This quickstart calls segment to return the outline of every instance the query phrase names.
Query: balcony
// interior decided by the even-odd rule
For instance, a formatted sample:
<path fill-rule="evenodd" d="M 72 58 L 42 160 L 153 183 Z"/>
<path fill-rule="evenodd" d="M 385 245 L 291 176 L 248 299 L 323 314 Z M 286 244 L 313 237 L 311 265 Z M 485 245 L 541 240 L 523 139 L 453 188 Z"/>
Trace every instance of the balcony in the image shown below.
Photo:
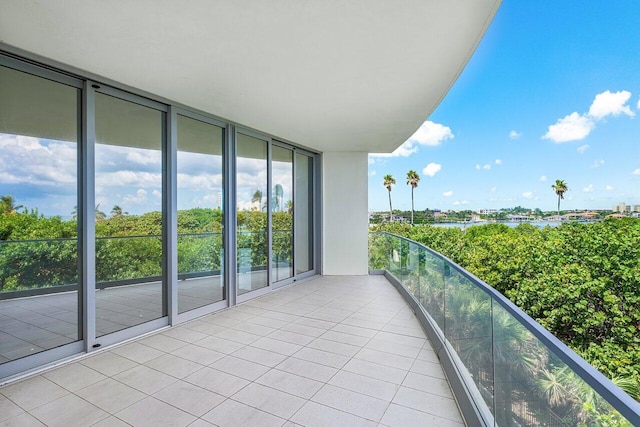
<path fill-rule="evenodd" d="M 387 276 L 415 310 L 443 366 L 465 419 L 471 424 L 508 426 L 519 425 L 546 425 L 559 426 L 590 425 L 607 426 L 611 425 L 640 426 L 640 405 L 498 292 L 447 258 L 416 242 L 388 233 L 371 233 L 370 238 L 370 265 Z"/>
<path fill-rule="evenodd" d="M 0 422 L 9 425 L 110 425 L 263 425 L 377 425 L 399 426 L 418 425 L 463 426 L 463 420 L 437 357 L 411 308 L 384 276 L 326 276 L 311 279 L 214 314 L 83 357 L 0 389 Z M 47 295 L 30 299 L 58 298 L 62 295 Z M 15 303 L 19 300 L 7 300 L 3 304 Z"/>

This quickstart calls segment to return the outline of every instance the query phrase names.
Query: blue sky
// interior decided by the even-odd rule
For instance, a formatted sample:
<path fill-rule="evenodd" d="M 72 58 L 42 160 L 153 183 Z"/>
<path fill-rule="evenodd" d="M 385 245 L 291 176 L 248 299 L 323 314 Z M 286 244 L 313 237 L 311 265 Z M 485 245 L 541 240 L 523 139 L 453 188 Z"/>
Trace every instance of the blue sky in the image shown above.
<path fill-rule="evenodd" d="M 563 209 L 610 209 L 616 203 L 640 204 L 640 3 L 632 1 L 533 1 L 505 0 L 477 50 L 446 97 L 416 134 L 390 156 L 369 156 L 369 205 L 371 210 L 388 210 L 387 190 L 382 185 L 384 175 L 391 173 L 398 182 L 391 192 L 395 209 L 411 209 L 410 187 L 406 185 L 406 172 L 415 169 L 422 179 L 415 193 L 416 209 L 456 210 L 521 206 L 553 211 L 558 201 L 550 185 L 557 179 L 565 179 L 570 189 L 561 205 Z"/>
<path fill-rule="evenodd" d="M 372 210 L 388 210 L 387 190 L 382 185 L 384 174 L 392 174 L 398 182 L 392 193 L 395 208 L 410 210 L 410 187 L 406 185 L 406 172 L 414 168 L 422 178 L 415 193 L 416 209 L 456 210 L 521 206 L 553 211 L 557 199 L 550 186 L 557 179 L 564 179 L 570 188 L 561 207 L 565 209 L 608 209 L 620 202 L 640 206 L 640 8 L 640 1 L 592 1 L 505 0 L 475 54 L 444 100 L 412 138 L 391 155 L 369 157 L 369 205 Z M 76 143 L 0 133 L 0 195 L 12 194 L 18 204 L 39 209 L 41 213 L 69 218 L 76 202 Z M 137 214 L 160 207 L 161 153 L 113 146 L 103 148 L 97 168 L 96 201 L 107 214 L 116 203 L 125 211 Z M 223 183 L 218 160 L 192 157 L 182 152 L 181 162 L 179 207 L 218 207 Z M 252 209 L 251 196 L 266 178 L 264 164 L 244 158 L 238 179 L 240 208 Z M 287 193 L 291 170 L 275 166 Z"/>

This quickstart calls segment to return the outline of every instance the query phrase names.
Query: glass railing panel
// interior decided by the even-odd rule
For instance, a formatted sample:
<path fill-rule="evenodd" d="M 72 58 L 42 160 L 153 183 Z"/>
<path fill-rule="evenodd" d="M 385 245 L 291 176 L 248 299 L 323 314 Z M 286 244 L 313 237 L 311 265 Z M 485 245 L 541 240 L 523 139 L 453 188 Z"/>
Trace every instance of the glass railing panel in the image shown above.
<path fill-rule="evenodd" d="M 76 290 L 78 277 L 77 262 L 77 239 L 71 239 L 4 240 L 0 240 L 0 299 L 6 299 L 11 295 L 29 296 L 39 294 L 38 290 L 44 289 L 48 291 L 42 293 L 51 293 L 59 291 L 69 291 L 68 286 L 72 286 Z"/>
<path fill-rule="evenodd" d="M 272 281 L 274 282 L 289 278 L 293 276 L 293 230 L 289 229 L 279 230 L 272 230 Z M 276 213 L 282 217 L 288 215 L 287 213 L 281 212 Z M 289 221 L 291 218 L 289 215 Z"/>
<path fill-rule="evenodd" d="M 445 284 L 444 269 L 445 262 L 441 259 L 427 251 L 423 250 L 419 254 L 421 266 L 421 284 L 420 288 L 419 301 L 426 311 L 434 320 L 441 331 L 444 331 Z"/>
<path fill-rule="evenodd" d="M 631 426 L 598 392 L 589 385 L 511 314 L 499 305 L 495 304 L 493 320 L 495 377 L 495 416 L 497 425 L 598 425 Z"/>
<path fill-rule="evenodd" d="M 388 239 L 390 244 L 389 263 L 389 271 L 395 276 L 401 279 L 402 275 L 402 240 L 398 239 L 392 239 Z"/>
<path fill-rule="evenodd" d="M 419 255 L 420 249 L 417 244 L 411 242 L 407 242 L 404 246 L 405 253 L 404 257 L 403 282 L 409 291 L 418 299 L 420 294 L 420 282 Z"/>
<path fill-rule="evenodd" d="M 178 235 L 178 312 L 180 313 L 225 299 L 225 289 L 222 271 L 223 263 L 223 238 L 222 233 L 192 233 Z"/>
<path fill-rule="evenodd" d="M 78 298 L 77 239 L 68 239 L 0 240 L 0 364 L 14 360 L 76 341 L 79 335 L 77 302 Z"/>
<path fill-rule="evenodd" d="M 608 381 L 592 368 L 494 290 L 444 257 L 415 242 L 387 233 L 371 233 L 369 243 L 370 268 L 377 270 L 386 270 L 394 276 L 416 300 L 433 321 L 431 325 L 441 339 L 449 359 L 456 367 L 459 378 L 465 385 L 466 395 L 471 396 L 475 414 L 479 414 L 487 425 L 506 426 L 625 426 L 640 425 L 640 408 L 637 403 Z"/>
<path fill-rule="evenodd" d="M 463 379 L 468 382 L 469 390 L 477 396 L 481 397 L 490 409 L 493 405 L 494 393 L 493 389 L 494 375 L 492 343 L 492 301 L 490 296 L 475 285 L 472 281 L 449 264 L 445 262 L 444 269 L 445 291 L 445 308 L 444 331 L 447 341 L 455 351 L 467 374 Z"/>
<path fill-rule="evenodd" d="M 255 231 L 243 230 L 239 230 L 237 234 L 237 253 L 238 293 L 241 294 L 264 287 L 267 282 L 267 252 L 268 242 L 266 230 Z"/>

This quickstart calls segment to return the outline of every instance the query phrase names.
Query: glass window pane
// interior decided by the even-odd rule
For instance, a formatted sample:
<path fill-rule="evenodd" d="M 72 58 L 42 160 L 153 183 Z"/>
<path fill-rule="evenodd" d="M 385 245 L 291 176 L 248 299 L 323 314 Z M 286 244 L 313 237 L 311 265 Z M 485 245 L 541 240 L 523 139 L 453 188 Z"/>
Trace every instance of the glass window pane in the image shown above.
<path fill-rule="evenodd" d="M 237 134 L 236 180 L 237 216 L 237 270 L 238 294 L 242 294 L 268 285 L 267 264 L 268 249 L 267 238 L 267 211 L 268 207 L 267 198 L 267 142 L 247 135 Z"/>
<path fill-rule="evenodd" d="M 292 192 L 293 182 L 293 151 L 277 146 L 272 146 L 272 202 L 271 206 L 272 214 L 272 280 L 276 282 L 293 276 L 293 256 L 292 252 L 293 246 L 293 196 Z"/>
<path fill-rule="evenodd" d="M 96 262 L 96 336 L 100 336 L 162 317 L 165 312 L 163 308 L 162 203 L 162 152 L 164 113 L 147 107 L 103 94 L 97 92 L 95 102 L 96 118 L 95 174 Z"/>
<path fill-rule="evenodd" d="M 178 115 L 177 127 L 178 143 L 177 166 L 178 244 L 178 312 L 180 313 L 225 299 L 225 287 L 222 273 L 223 261 L 223 212 L 222 208 L 223 182 L 222 168 L 223 164 L 223 128 Z"/>
<path fill-rule="evenodd" d="M 313 158 L 302 154 L 296 153 L 295 201 L 296 205 L 295 212 L 295 254 L 296 272 L 297 274 L 309 271 L 314 269 L 313 256 L 313 200 L 314 196 L 313 189 Z"/>
<path fill-rule="evenodd" d="M 78 237 L 75 210 L 77 203 L 78 113 L 80 90 L 75 88 L 0 66 L 0 364 L 79 340 L 78 269 Z"/>

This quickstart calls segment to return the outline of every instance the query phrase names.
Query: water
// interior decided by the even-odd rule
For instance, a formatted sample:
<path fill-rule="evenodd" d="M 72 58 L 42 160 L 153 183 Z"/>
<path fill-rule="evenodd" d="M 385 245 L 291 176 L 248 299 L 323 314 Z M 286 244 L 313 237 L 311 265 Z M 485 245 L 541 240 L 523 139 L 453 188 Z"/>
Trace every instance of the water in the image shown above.
<path fill-rule="evenodd" d="M 458 228 L 465 229 L 472 226 L 477 226 L 490 224 L 494 224 L 494 222 L 470 222 L 466 223 L 434 223 L 428 224 L 435 227 L 448 228 Z M 529 222 L 498 222 L 499 224 L 503 224 L 509 227 L 514 228 L 523 223 L 529 224 L 539 228 L 543 228 L 546 226 L 555 227 L 560 224 L 556 221 L 533 221 Z"/>

